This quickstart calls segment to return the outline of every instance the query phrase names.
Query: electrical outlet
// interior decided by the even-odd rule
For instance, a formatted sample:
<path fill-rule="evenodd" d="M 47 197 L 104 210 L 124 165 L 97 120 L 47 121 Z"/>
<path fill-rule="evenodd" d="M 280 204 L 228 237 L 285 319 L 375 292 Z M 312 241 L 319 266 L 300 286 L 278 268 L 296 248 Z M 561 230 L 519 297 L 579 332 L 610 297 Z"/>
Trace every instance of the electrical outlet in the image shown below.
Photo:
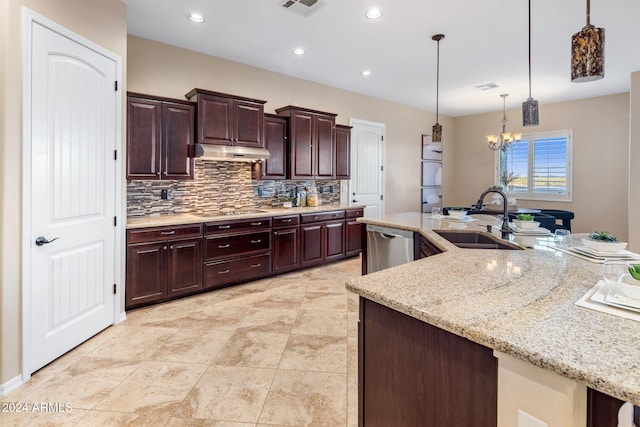
<path fill-rule="evenodd" d="M 168 191 L 167 189 L 163 189 L 162 191 L 161 189 L 161 199 L 167 200 L 168 198 Z"/>
<path fill-rule="evenodd" d="M 323 186 L 319 186 L 319 190 L 318 190 L 321 195 L 324 191 L 324 187 Z"/>
<path fill-rule="evenodd" d="M 330 193 L 334 193 L 334 186 L 332 185 L 330 186 L 329 187 L 329 191 Z"/>
<path fill-rule="evenodd" d="M 520 409 L 518 409 L 518 418 L 517 427 L 548 427 L 548 424 Z"/>
<path fill-rule="evenodd" d="M 263 195 L 263 188 L 264 187 L 260 186 L 258 188 L 258 196 L 262 197 Z"/>

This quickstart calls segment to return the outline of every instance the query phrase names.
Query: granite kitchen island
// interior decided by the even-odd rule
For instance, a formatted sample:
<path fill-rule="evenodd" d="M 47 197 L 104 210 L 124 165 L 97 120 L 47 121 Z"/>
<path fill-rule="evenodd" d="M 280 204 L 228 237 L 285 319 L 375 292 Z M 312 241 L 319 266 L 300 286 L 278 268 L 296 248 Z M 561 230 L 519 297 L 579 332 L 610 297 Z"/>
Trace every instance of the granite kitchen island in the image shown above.
<path fill-rule="evenodd" d="M 417 403 L 432 395 L 446 396 L 448 389 L 429 390 L 429 380 L 416 380 L 425 364 L 422 354 L 415 361 L 407 357 L 407 348 L 414 348 L 433 358 L 433 352 L 445 352 L 434 358 L 440 361 L 456 356 L 445 353 L 458 347 L 450 341 L 435 349 L 418 342 L 426 337 L 436 343 L 432 328 L 454 340 L 463 339 L 463 344 L 484 354 L 477 359 L 462 360 L 454 370 L 477 363 L 482 375 L 475 377 L 469 372 L 471 384 L 462 384 L 463 390 L 474 389 L 481 394 L 467 396 L 468 400 L 489 398 L 476 406 L 489 406 L 488 423 L 472 422 L 466 425 L 495 425 L 491 406 L 498 399 L 491 396 L 497 386 L 491 378 L 498 373 L 488 356 L 503 355 L 588 388 L 584 399 L 589 401 L 588 408 L 586 425 L 600 427 L 618 424 L 607 424 L 612 414 L 605 414 L 601 406 L 619 407 L 622 401 L 640 405 L 640 323 L 574 305 L 577 301 L 595 285 L 601 276 L 601 265 L 583 260 L 553 249 L 549 238 L 529 238 L 519 243 L 532 247 L 526 250 L 494 250 L 460 249 L 432 230 L 456 228 L 463 232 L 484 230 L 486 224 L 496 220 L 479 216 L 477 221 L 464 225 L 431 219 L 428 214 L 410 212 L 391 215 L 378 219 L 359 219 L 365 223 L 409 230 L 419 233 L 444 252 L 433 256 L 351 280 L 346 289 L 361 295 L 360 340 L 360 371 L 373 352 L 386 347 L 386 363 L 398 362 L 398 366 L 388 366 L 388 371 L 408 369 L 415 372 L 409 381 L 414 383 Z M 399 379 L 386 374 L 382 376 L 364 369 L 376 378 L 369 378 L 360 372 L 360 391 L 368 391 L 367 382 L 379 389 Z M 361 423 L 364 416 L 367 425 L 379 425 L 365 415 L 372 408 L 378 419 L 382 416 L 379 408 L 368 407 L 361 394 Z M 428 329 L 417 337 L 406 331 L 424 326 Z M 452 377 L 437 380 L 456 391 Z M 379 313 L 389 312 L 368 321 L 366 311 Z M 406 425 L 414 425 L 409 418 L 390 418 Z M 442 404 L 431 402 L 414 414 L 429 412 L 429 406 Z M 376 329 L 376 337 L 367 336 L 366 327 Z M 407 390 L 387 390 L 388 395 L 411 392 Z M 463 398 L 458 412 L 467 416 Z M 399 324 L 395 324 L 387 315 L 396 316 Z M 491 382 L 483 385 L 483 375 Z M 463 355 L 467 350 L 453 350 Z M 411 367 L 401 365 L 414 362 Z M 375 406 L 381 406 L 374 398 Z"/>

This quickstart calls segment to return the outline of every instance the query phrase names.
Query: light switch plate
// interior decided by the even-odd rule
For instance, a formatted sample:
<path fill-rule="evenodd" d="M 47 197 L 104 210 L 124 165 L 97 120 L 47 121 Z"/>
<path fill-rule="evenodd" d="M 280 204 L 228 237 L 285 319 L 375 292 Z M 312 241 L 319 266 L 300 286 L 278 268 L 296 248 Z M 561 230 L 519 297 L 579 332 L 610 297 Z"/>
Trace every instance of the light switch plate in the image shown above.
<path fill-rule="evenodd" d="M 517 427 L 548 427 L 548 424 L 535 417 L 528 413 L 518 408 L 518 418 Z"/>

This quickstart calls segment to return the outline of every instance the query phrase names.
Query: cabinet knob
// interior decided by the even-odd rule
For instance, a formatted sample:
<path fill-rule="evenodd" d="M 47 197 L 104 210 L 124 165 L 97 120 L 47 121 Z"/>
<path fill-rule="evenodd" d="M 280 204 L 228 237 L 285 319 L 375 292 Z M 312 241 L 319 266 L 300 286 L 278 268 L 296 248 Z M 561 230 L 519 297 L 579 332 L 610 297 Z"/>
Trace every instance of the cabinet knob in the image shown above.
<path fill-rule="evenodd" d="M 165 246 L 167 245 L 163 246 L 163 250 L 167 250 L 167 246 Z"/>
<path fill-rule="evenodd" d="M 173 245 L 170 245 L 169 248 L 171 251 L 173 249 Z"/>

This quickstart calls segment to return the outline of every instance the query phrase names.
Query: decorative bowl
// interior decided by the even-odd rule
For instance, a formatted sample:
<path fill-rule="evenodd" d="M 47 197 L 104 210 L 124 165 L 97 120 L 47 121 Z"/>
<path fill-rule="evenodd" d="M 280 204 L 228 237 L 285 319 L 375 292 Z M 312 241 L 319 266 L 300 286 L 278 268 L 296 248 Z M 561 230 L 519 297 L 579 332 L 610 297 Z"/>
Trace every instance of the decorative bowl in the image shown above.
<path fill-rule="evenodd" d="M 453 210 L 449 209 L 448 211 L 448 215 L 452 217 L 459 218 L 465 217 L 467 215 L 467 211 L 465 210 Z"/>
<path fill-rule="evenodd" d="M 600 252 L 619 252 L 625 249 L 627 245 L 627 242 L 610 242 L 586 238 L 582 238 L 582 243 L 587 247 L 595 251 Z"/>
<path fill-rule="evenodd" d="M 515 219 L 514 218 L 513 222 L 516 226 L 523 230 L 529 230 L 538 228 L 538 227 L 540 223 L 537 221 L 526 221 Z"/>

